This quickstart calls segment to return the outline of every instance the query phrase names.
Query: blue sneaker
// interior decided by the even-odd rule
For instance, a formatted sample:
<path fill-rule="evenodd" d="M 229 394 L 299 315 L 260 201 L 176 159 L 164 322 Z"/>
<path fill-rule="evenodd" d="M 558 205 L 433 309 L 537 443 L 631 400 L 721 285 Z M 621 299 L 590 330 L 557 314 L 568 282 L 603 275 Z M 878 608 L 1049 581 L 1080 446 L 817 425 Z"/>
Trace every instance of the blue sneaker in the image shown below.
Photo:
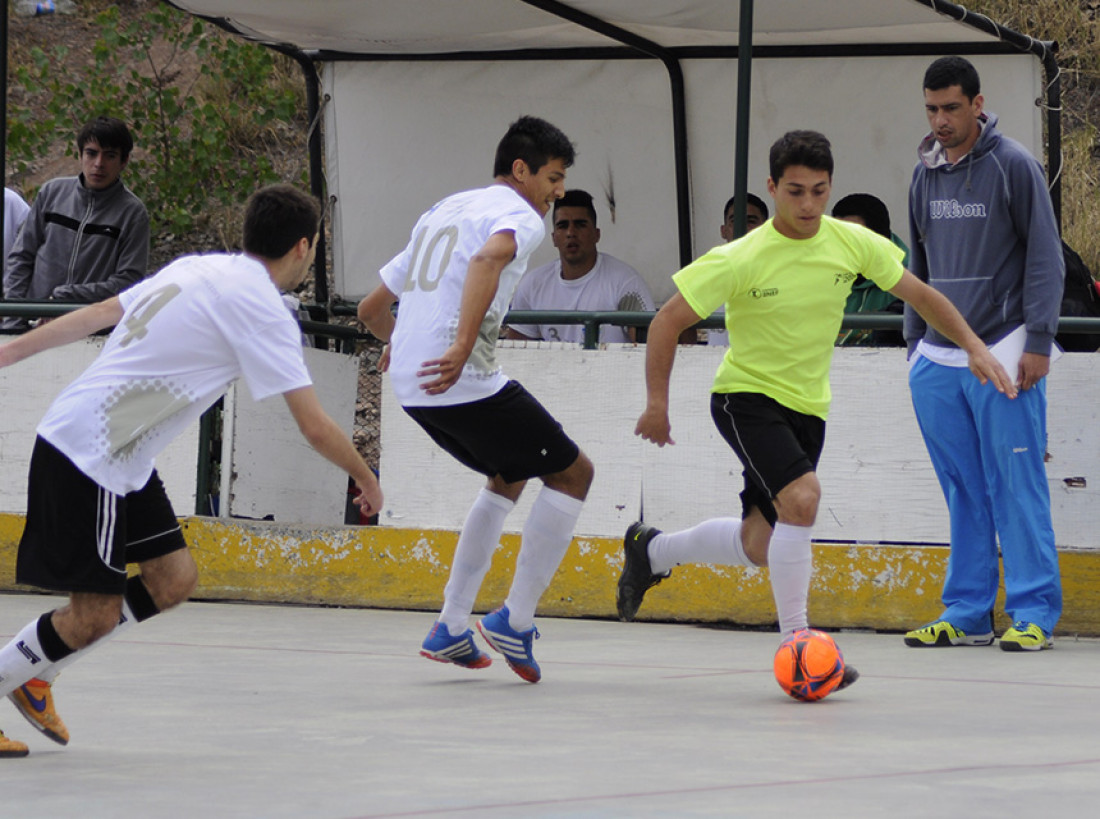
<path fill-rule="evenodd" d="M 494 611 L 477 623 L 478 630 L 491 648 L 503 655 L 510 668 L 525 681 L 536 683 L 541 679 L 541 669 L 533 657 L 532 648 L 533 640 L 540 636 L 538 630 L 534 627 L 524 632 L 515 631 L 509 624 L 509 612 L 506 606 Z"/>
<path fill-rule="evenodd" d="M 474 641 L 472 630 L 468 629 L 460 636 L 452 636 L 444 624 L 437 621 L 422 644 L 420 654 L 428 659 L 445 663 L 452 663 L 465 668 L 478 669 L 488 667 L 492 661 L 489 655 L 479 650 Z"/>

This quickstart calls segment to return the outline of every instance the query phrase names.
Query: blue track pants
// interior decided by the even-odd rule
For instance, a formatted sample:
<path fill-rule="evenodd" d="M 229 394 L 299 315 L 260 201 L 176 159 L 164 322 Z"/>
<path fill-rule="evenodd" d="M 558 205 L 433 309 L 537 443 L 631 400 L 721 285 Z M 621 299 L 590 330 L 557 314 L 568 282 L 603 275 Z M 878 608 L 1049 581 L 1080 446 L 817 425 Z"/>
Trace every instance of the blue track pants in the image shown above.
<path fill-rule="evenodd" d="M 1044 461 L 1046 442 L 1046 408 L 1045 381 L 1009 400 L 990 384 L 982 385 L 967 368 L 947 367 L 922 358 L 913 365 L 909 378 L 914 408 L 932 462 L 948 505 L 950 516 L 950 554 L 943 593 L 944 619 L 965 632 L 987 633 L 998 588 L 998 539 L 1004 564 L 1006 614 L 1014 621 L 1031 621 L 1051 635 L 1063 609 L 1060 576 L 1050 509 L 1050 497 Z"/>

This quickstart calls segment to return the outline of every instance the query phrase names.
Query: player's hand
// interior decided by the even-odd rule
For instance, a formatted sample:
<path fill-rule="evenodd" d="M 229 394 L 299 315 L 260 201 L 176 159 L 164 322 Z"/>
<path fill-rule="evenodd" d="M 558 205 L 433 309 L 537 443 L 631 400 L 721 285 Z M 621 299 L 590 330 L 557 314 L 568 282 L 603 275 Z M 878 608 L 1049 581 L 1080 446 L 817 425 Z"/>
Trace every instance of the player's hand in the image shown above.
<path fill-rule="evenodd" d="M 1023 353 L 1019 365 L 1016 386 L 1021 390 L 1026 391 L 1030 389 L 1049 373 L 1050 365 L 1050 357 L 1034 353 Z"/>
<path fill-rule="evenodd" d="M 430 395 L 442 394 L 455 384 L 460 377 L 469 355 L 452 345 L 441 358 L 423 362 L 416 374 L 418 378 L 430 378 L 430 380 L 420 384 L 420 388 Z"/>
<path fill-rule="evenodd" d="M 388 371 L 390 363 L 390 346 L 388 343 L 383 345 L 382 351 L 377 363 L 377 367 L 378 371 L 383 373 Z"/>
<path fill-rule="evenodd" d="M 675 445 L 675 441 L 670 437 L 670 424 L 667 412 L 665 411 L 651 409 L 647 408 L 639 418 L 634 431 L 635 434 L 661 447 L 667 444 Z"/>
<path fill-rule="evenodd" d="M 360 493 L 353 499 L 353 503 L 358 506 L 362 513 L 369 517 L 376 514 L 381 510 L 383 503 L 383 494 L 380 486 L 376 480 L 370 482 L 368 486 L 364 486 L 356 481 L 356 486 L 360 489 Z"/>
<path fill-rule="evenodd" d="M 969 368 L 983 385 L 991 381 L 995 388 L 1009 398 L 1015 398 L 1017 394 L 1017 386 L 1000 363 L 984 345 L 979 351 L 969 354 Z"/>

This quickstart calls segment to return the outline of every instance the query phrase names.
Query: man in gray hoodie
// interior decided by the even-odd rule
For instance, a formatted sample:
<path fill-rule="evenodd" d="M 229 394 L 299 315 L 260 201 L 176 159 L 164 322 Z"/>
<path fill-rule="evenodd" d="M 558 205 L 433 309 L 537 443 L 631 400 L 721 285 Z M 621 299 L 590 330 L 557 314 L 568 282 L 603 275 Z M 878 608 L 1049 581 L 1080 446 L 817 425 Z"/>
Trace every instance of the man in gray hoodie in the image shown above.
<path fill-rule="evenodd" d="M 938 619 L 905 635 L 908 646 L 990 645 L 993 641 L 992 613 L 998 589 L 998 541 L 1004 562 L 1005 610 L 1014 623 L 999 640 L 1005 651 L 1034 651 L 1053 647 L 1052 632 L 1061 614 L 1062 594 L 1044 461 L 1046 405 L 1045 388 L 1063 288 L 1064 266 L 1060 238 L 1041 164 L 1019 143 L 997 132 L 997 116 L 984 111 L 977 70 L 962 57 L 943 57 L 930 64 L 923 81 L 925 108 L 932 130 L 921 143 L 909 197 L 912 272 L 948 297 L 1016 380 L 1019 394 L 1013 399 L 969 377 L 965 353 L 905 307 L 905 336 L 911 357 L 910 383 L 916 416 L 949 508 L 951 549 L 942 598 L 944 610 Z"/>
<path fill-rule="evenodd" d="M 50 300 L 88 303 L 109 299 L 147 275 L 150 234 L 148 213 L 142 201 L 127 188 L 120 178 L 133 147 L 133 138 L 126 124 L 115 118 L 99 117 L 84 125 L 77 137 L 81 172 L 78 176 L 52 179 L 43 185 L 6 260 L 3 281 L 5 299 Z M 26 328 L 26 319 L 4 318 L 1 326 L 11 329 Z"/>

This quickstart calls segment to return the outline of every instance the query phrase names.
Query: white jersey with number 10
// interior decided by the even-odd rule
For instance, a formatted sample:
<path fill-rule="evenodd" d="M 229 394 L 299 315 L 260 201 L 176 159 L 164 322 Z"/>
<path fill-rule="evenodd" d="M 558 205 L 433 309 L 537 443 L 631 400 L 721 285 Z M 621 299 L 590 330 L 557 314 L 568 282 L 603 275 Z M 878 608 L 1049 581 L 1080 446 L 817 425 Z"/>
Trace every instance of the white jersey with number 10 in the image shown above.
<path fill-rule="evenodd" d="M 518 282 L 526 270 L 529 257 L 546 235 L 543 220 L 530 203 L 508 186 L 497 184 L 455 194 L 441 201 L 418 219 L 406 248 L 380 270 L 380 275 L 387 288 L 400 298 L 396 327 L 391 338 L 390 379 L 399 402 L 404 406 L 427 406 L 466 403 L 494 395 L 508 381 L 495 361 L 495 348 L 501 325 Z M 502 270 L 497 292 L 484 318 L 477 341 L 459 380 L 443 394 L 432 396 L 419 389 L 423 379 L 415 375 L 425 361 L 438 359 L 454 341 L 458 324 L 462 295 L 470 260 L 494 233 L 513 232 L 517 248 L 515 258 Z"/>

